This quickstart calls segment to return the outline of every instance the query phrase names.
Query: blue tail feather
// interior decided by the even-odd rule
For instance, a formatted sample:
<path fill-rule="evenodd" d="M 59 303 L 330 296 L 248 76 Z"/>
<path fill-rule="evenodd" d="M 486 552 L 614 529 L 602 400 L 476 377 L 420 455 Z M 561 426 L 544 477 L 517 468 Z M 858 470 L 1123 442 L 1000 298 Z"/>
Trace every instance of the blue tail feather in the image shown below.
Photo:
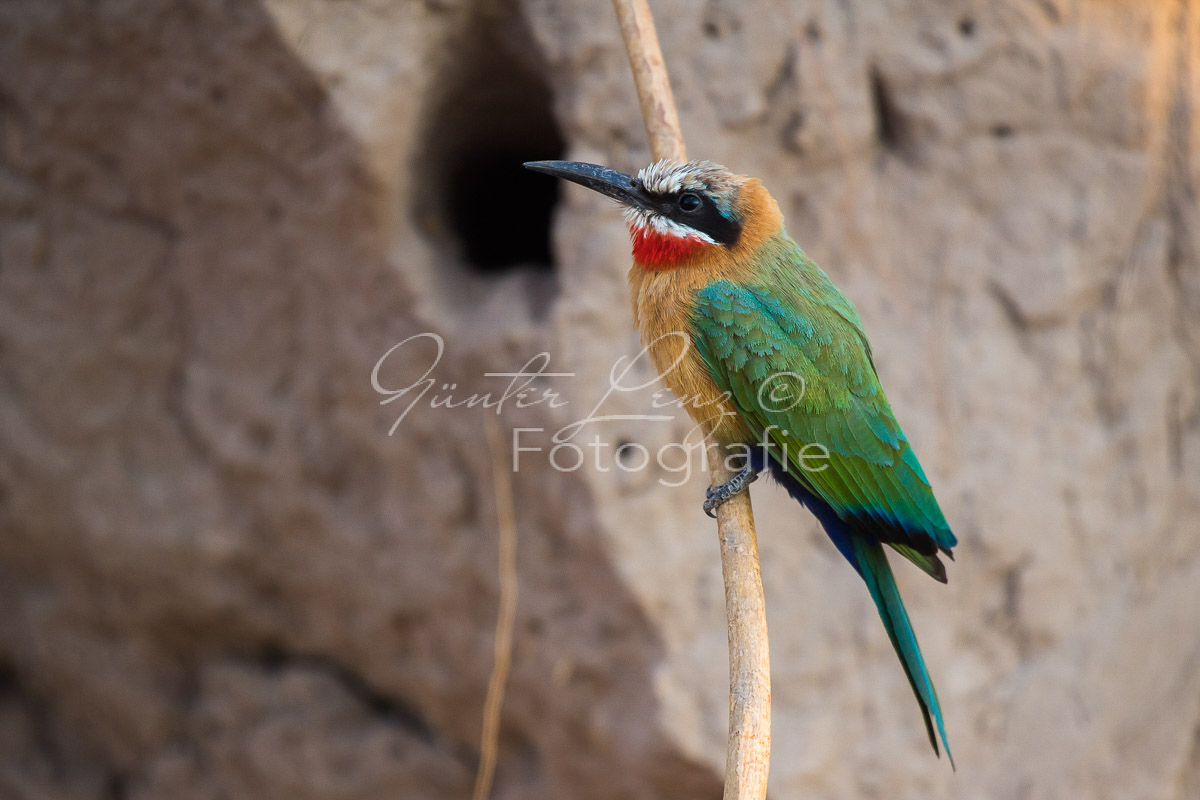
<path fill-rule="evenodd" d="M 858 560 L 859 571 L 867 585 L 886 629 L 920 705 L 930 742 L 936 753 L 938 749 L 937 737 L 934 732 L 934 722 L 953 769 L 954 763 L 947 741 L 942 714 L 937 696 L 923 659 L 916 637 L 882 546 L 861 536 L 851 534 L 852 544 Z"/>
<path fill-rule="evenodd" d="M 775 479 L 797 500 L 814 514 L 836 547 L 864 580 L 876 605 L 882 621 L 920 706 L 929 738 L 935 753 L 939 753 L 938 734 L 953 769 L 954 763 L 947 740 L 941 708 L 891 569 L 881 544 L 851 530 L 829 505 L 809 491 L 773 459 L 750 456 L 758 469 L 767 468 Z"/>

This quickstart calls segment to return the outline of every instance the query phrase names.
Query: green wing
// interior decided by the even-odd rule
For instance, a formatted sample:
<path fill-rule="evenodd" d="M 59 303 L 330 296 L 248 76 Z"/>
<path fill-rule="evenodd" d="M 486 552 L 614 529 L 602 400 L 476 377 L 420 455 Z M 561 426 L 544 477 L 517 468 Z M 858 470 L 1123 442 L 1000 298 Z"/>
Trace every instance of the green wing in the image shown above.
<path fill-rule="evenodd" d="M 771 453 L 806 489 L 829 505 L 854 530 L 885 542 L 939 580 L 945 580 L 945 570 L 937 556 L 939 550 L 948 554 L 956 542 L 919 463 L 892 412 L 877 377 L 858 313 L 827 276 L 792 244 L 793 252 L 783 252 L 758 285 L 739 285 L 723 280 L 698 291 L 692 321 L 692 337 L 717 384 L 731 395 L 734 405 L 752 430 L 771 445 Z"/>

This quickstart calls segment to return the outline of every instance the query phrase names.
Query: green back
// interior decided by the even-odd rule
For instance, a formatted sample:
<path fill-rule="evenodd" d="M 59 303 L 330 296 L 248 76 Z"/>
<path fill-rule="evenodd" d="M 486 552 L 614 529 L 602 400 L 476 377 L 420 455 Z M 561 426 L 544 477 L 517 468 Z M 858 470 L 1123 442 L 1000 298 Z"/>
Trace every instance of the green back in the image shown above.
<path fill-rule="evenodd" d="M 829 505 L 854 530 L 887 543 L 941 581 L 945 574 L 936 554 L 957 544 L 918 461 L 894 416 L 879 381 L 858 312 L 822 270 L 785 233 L 769 241 L 761 250 L 761 269 L 754 283 L 742 285 L 720 280 L 697 292 L 692 321 L 692 337 L 718 386 L 729 393 L 740 415 L 757 435 L 772 442 L 771 454 L 809 491 Z M 829 459 L 802 457 L 822 453 L 811 444 L 826 448 Z"/>

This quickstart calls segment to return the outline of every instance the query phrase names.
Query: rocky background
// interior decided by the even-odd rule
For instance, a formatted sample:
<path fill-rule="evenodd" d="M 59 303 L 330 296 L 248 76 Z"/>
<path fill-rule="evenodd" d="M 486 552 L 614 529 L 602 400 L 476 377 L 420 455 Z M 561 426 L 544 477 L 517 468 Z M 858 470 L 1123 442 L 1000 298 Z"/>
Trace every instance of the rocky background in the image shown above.
<path fill-rule="evenodd" d="M 559 0 L 11 0 L 0 5 L 0 798 L 51 800 L 465 798 L 474 779 L 497 603 L 495 506 L 481 409 L 434 407 L 432 393 L 380 405 L 371 370 L 392 345 L 424 331 L 442 336 L 445 351 L 430 377 L 442 395 L 503 390 L 509 373 L 543 350 L 560 377 L 537 379 L 567 403 L 502 408 L 504 436 L 525 427 L 516 491 L 520 589 L 512 672 L 502 719 L 496 798 L 718 798 L 724 755 L 727 661 L 716 533 L 699 509 L 706 478 L 635 463 L 683 435 L 683 420 L 593 422 L 584 466 L 557 472 L 547 460 L 554 430 L 593 411 L 619 358 L 637 353 L 624 283 L 629 247 L 617 210 L 602 198 L 521 172 L 521 159 L 571 157 L 635 170 L 649 155 L 610 5 Z M 915 703 L 864 589 L 814 524 L 773 486 L 755 485 L 774 667 L 773 798 L 1193 799 L 1200 795 L 1200 9 L 1196 0 L 753 0 L 653 2 L 691 152 L 767 179 L 795 236 L 860 306 L 886 387 L 962 541 L 946 587 L 898 564 L 899 577 L 944 705 L 959 772 L 930 753 Z M 437 342 L 427 336 L 392 354 L 376 376 L 383 387 L 405 387 L 430 369 Z M 646 413 L 650 390 L 607 398 L 602 414 Z"/>

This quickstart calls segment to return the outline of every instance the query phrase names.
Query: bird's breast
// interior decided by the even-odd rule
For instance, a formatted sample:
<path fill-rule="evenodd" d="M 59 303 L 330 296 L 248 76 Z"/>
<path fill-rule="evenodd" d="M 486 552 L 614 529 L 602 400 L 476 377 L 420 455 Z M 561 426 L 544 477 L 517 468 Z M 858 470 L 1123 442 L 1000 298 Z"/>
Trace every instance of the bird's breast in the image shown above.
<path fill-rule="evenodd" d="M 753 441 L 753 437 L 725 392 L 715 383 L 693 340 L 691 318 L 695 292 L 700 286 L 691 286 L 676 273 L 649 272 L 634 268 L 638 275 L 630 274 L 635 318 L 643 343 L 664 384 L 673 394 L 704 433 L 724 443 Z"/>

